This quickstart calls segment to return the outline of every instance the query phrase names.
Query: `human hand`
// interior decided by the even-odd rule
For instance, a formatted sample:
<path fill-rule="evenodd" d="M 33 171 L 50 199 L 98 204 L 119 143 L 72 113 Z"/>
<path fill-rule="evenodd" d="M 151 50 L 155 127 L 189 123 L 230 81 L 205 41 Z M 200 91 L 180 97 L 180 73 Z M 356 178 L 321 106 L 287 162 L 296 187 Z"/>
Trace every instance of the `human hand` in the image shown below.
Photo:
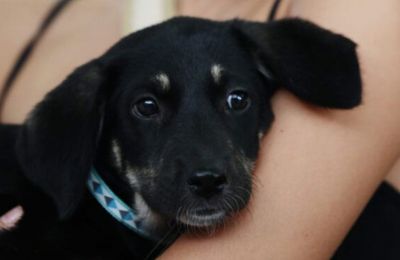
<path fill-rule="evenodd" d="M 14 228 L 19 220 L 21 219 L 24 213 L 23 209 L 21 206 L 17 206 L 4 214 L 5 215 L 0 216 L 0 231 L 3 230 L 8 230 Z"/>

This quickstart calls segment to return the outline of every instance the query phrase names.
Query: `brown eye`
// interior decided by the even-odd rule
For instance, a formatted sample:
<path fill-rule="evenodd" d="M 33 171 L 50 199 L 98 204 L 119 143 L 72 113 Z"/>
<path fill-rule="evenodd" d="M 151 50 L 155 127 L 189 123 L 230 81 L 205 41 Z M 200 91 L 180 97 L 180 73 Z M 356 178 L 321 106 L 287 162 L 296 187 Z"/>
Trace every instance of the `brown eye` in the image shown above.
<path fill-rule="evenodd" d="M 134 104 L 132 109 L 132 113 L 139 117 L 146 118 L 154 117 L 154 116 L 158 115 L 160 111 L 157 103 L 154 99 L 150 97 L 146 97 L 141 99 Z"/>
<path fill-rule="evenodd" d="M 249 104 L 249 98 L 247 93 L 243 91 L 232 91 L 228 96 L 226 102 L 227 102 L 227 106 L 230 110 L 234 110 L 238 111 L 243 110 L 247 108 Z"/>

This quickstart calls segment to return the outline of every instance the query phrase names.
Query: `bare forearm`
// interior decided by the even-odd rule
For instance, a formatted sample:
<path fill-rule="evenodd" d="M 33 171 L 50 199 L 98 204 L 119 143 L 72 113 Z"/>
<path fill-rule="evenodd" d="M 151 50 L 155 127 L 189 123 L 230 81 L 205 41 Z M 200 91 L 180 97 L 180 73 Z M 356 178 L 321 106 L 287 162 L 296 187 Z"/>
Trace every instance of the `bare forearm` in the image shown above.
<path fill-rule="evenodd" d="M 290 15 L 304 17 L 332 30 L 347 35 L 358 43 L 364 83 L 364 100 L 362 106 L 352 111 L 324 111 L 307 106 L 288 94 L 281 92 L 275 97 L 273 105 L 276 119 L 269 134 L 264 140 L 258 166 L 255 174 L 257 178 L 253 199 L 247 210 L 223 231 L 212 237 L 203 238 L 184 236 L 160 258 L 165 259 L 327 259 L 340 243 L 377 186 L 394 163 L 400 152 L 400 80 L 397 71 L 400 66 L 400 58 L 397 50 L 400 43 L 399 18 L 397 14 L 400 9 L 398 1 L 385 1 L 384 5 L 375 1 L 321 1 L 294 1 Z"/>

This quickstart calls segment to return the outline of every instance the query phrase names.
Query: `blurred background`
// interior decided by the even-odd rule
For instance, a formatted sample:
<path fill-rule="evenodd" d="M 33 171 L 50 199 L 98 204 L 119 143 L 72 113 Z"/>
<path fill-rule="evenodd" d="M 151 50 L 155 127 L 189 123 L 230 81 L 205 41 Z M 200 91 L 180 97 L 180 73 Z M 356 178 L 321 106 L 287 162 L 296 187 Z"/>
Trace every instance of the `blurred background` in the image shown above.
<path fill-rule="evenodd" d="M 128 0 L 72 0 L 52 24 L 21 71 L 13 84 L 12 90 L 7 99 L 2 115 L 3 122 L 16 123 L 21 122 L 34 105 L 51 89 L 61 81 L 76 67 L 100 55 L 123 36 L 127 34 L 177 15 L 195 16 L 223 20 L 237 17 L 255 20 L 265 20 L 273 1 L 268 0 Z M 22 49 L 33 35 L 51 8 L 58 0 L 0 0 L 0 83 L 4 82 Z"/>

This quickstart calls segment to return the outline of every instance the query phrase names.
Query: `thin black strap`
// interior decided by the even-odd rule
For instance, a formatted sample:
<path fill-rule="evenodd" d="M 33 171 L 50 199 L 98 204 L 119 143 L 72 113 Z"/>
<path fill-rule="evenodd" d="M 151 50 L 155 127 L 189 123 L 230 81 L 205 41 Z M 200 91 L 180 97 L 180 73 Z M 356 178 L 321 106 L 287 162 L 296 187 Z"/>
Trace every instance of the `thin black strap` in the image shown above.
<path fill-rule="evenodd" d="M 276 16 L 277 11 L 281 2 L 281 0 L 275 0 L 271 9 L 268 16 L 267 21 L 269 22 L 274 20 Z"/>
<path fill-rule="evenodd" d="M 33 36 L 28 42 L 20 53 L 14 64 L 11 71 L 5 81 L 1 89 L 0 96 L 0 117 L 6 99 L 13 84 L 19 73 L 30 57 L 34 49 L 49 27 L 55 19 L 67 5 L 72 0 L 60 0 L 55 4 L 54 4 L 38 28 L 36 32 Z"/>

